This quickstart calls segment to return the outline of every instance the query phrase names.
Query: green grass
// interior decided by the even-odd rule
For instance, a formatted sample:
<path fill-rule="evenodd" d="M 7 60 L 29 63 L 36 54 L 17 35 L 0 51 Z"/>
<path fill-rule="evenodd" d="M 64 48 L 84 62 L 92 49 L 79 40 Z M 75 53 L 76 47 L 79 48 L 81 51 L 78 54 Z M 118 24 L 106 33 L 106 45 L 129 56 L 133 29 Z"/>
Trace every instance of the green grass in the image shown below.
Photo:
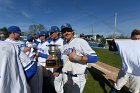
<path fill-rule="evenodd" d="M 109 84 L 104 82 L 108 82 L 103 76 L 98 74 L 91 71 L 88 75 L 88 79 L 85 87 L 83 93 L 109 93 L 110 87 L 112 86 L 108 85 L 106 84 Z"/>
<path fill-rule="evenodd" d="M 97 48 L 93 48 L 93 50 L 95 50 L 99 58 L 100 63 L 101 62 L 104 62 L 105 63 L 113 66 L 119 68 L 121 67 L 121 59 L 118 53 L 119 52 L 114 52 L 107 50 L 109 49 Z"/>
<path fill-rule="evenodd" d="M 110 90 L 113 83 L 113 81 L 111 80 L 107 80 L 103 75 L 104 73 L 100 71 L 99 70 L 92 67 L 92 68 L 89 69 L 88 78 L 86 85 L 84 89 L 83 93 L 109 93 Z M 103 62 L 107 64 L 111 65 L 115 67 L 120 68 L 121 64 L 121 59 L 118 53 L 116 52 L 109 51 L 108 49 L 97 48 L 93 48 L 93 50 L 95 50 L 99 58 L 99 61 Z M 123 88 L 120 93 L 129 93 L 127 88 Z"/>
<path fill-rule="evenodd" d="M 94 72 L 93 69 L 90 69 L 90 73 L 88 75 L 88 79 L 84 89 L 83 93 L 109 93 L 110 90 L 113 84 L 113 81 L 112 80 L 108 80 L 102 75 L 105 73 L 103 73 L 99 71 L 99 72 L 94 69 Z M 126 89 L 125 85 L 121 90 L 120 93 L 130 93 L 128 89 L 127 87 Z"/>

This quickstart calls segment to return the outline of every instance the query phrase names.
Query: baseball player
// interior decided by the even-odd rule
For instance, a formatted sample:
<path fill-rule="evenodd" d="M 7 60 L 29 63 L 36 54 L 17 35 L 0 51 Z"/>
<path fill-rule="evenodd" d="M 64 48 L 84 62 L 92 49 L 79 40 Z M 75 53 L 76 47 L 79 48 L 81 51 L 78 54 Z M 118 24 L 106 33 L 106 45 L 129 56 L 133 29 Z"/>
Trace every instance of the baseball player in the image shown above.
<path fill-rule="evenodd" d="M 46 65 L 46 58 L 50 57 L 49 56 L 48 49 L 49 48 L 45 45 L 49 45 L 49 42 L 45 39 L 48 37 L 48 33 L 47 33 L 44 31 L 40 31 L 39 35 L 39 39 L 42 41 L 38 44 L 37 48 L 38 56 L 38 61 L 39 61 L 41 65 L 45 67 Z"/>
<path fill-rule="evenodd" d="M 37 67 L 38 65 L 37 70 L 37 71 L 35 75 L 30 79 L 29 83 L 31 91 L 31 93 L 42 93 L 42 84 L 43 80 L 42 75 L 42 68 L 38 62 Z M 30 56 L 30 59 L 34 61 L 35 60 L 37 60 L 36 56 L 35 58 L 35 54 L 37 51 L 37 45 L 34 41 L 34 38 L 30 35 L 28 35 L 27 38 L 26 45 L 27 47 L 31 47 L 31 50 L 27 52 L 26 53 L 29 58 Z"/>
<path fill-rule="evenodd" d="M 36 55 L 38 58 L 38 62 L 39 62 L 41 66 L 38 67 L 42 68 L 42 72 L 41 70 L 42 74 L 43 75 L 39 75 L 42 76 L 43 81 L 42 79 L 43 87 L 43 91 L 45 91 L 45 92 L 49 90 L 45 89 L 48 87 L 46 87 L 48 83 L 48 77 L 51 77 L 53 69 L 48 68 L 50 69 L 46 68 L 46 60 L 52 59 L 51 58 L 51 57 L 48 52 L 48 46 L 46 46 L 50 44 L 49 43 L 47 39 L 48 35 L 49 34 L 44 31 L 39 31 L 39 38 L 41 42 L 39 43 L 37 47 L 37 51 Z"/>
<path fill-rule="evenodd" d="M 37 51 L 37 45 L 38 44 L 34 43 L 34 38 L 30 35 L 28 35 L 27 38 L 26 45 L 27 47 L 31 47 L 30 51 L 27 51 L 26 54 L 32 59 L 30 60 L 35 60 L 35 57 L 34 56 Z"/>
<path fill-rule="evenodd" d="M 40 31 L 36 31 L 33 35 L 34 41 L 34 43 L 38 45 L 41 41 L 39 38 L 39 35 Z"/>
<path fill-rule="evenodd" d="M 32 48 L 30 47 L 26 47 L 26 46 L 25 42 L 19 40 L 21 33 L 21 29 L 19 27 L 15 26 L 11 26 L 8 28 L 8 32 L 9 36 L 5 41 L 13 43 L 17 45 L 22 51 L 26 53 L 28 51 Z"/>
<path fill-rule="evenodd" d="M 83 39 L 79 38 L 75 38 L 74 36 L 74 32 L 70 24 L 68 23 L 66 23 L 61 26 L 61 32 L 65 40 L 66 40 L 62 50 L 62 59 L 64 64 L 63 65 L 62 71 L 63 73 L 64 92 L 67 93 L 82 93 L 86 82 L 85 73 L 84 75 L 87 65 L 87 63 L 94 63 L 98 61 L 98 58 L 96 52 L 89 46 L 88 42 Z"/>
<path fill-rule="evenodd" d="M 53 83 L 56 92 L 59 93 L 64 93 L 63 90 L 62 74 L 61 72 L 62 66 L 61 66 L 57 68 L 54 68 L 52 73 L 53 77 L 51 77 L 53 80 L 54 85 Z M 49 43 L 52 44 L 58 45 L 58 47 L 61 51 L 63 47 L 63 40 L 59 35 L 60 31 L 58 27 L 56 26 L 51 26 L 50 32 Z M 61 57 L 61 54 L 58 55 Z"/>
<path fill-rule="evenodd" d="M 115 43 L 117 44 L 117 47 L 119 51 L 122 61 L 122 65 L 117 78 L 116 82 L 115 82 L 113 87 L 111 89 L 109 93 L 115 93 L 119 91 L 127 82 L 129 79 L 129 90 L 133 93 L 139 93 L 140 91 L 140 75 L 139 71 L 140 67 L 140 58 L 139 60 L 140 56 L 139 57 L 140 53 L 139 50 L 138 52 L 140 45 L 139 41 L 140 39 L 140 30 L 134 29 L 131 34 L 131 38 L 132 40 L 119 41 L 119 40 L 117 41 L 116 39 Z"/>
<path fill-rule="evenodd" d="M 0 41 L 4 41 L 6 38 L 5 39 L 5 35 L 4 31 L 0 31 Z"/>
<path fill-rule="evenodd" d="M 5 40 L 5 42 L 9 42 L 13 44 L 19 48 L 19 56 L 21 63 L 23 66 L 25 73 L 26 76 L 28 81 L 30 81 L 30 80 L 34 75 L 37 71 L 37 62 L 32 60 L 30 60 L 30 58 L 24 53 L 30 50 L 32 48 L 28 47 L 25 47 L 25 43 L 17 39 L 20 37 L 21 33 L 21 29 L 17 26 L 11 26 L 9 27 L 8 28 L 9 37 Z"/>

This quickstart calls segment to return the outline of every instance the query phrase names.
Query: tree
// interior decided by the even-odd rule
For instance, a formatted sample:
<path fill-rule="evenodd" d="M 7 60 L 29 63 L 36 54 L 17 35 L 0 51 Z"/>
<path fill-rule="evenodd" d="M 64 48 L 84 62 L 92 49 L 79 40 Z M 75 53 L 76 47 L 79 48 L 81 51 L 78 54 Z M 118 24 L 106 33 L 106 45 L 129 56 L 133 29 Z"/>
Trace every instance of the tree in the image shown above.
<path fill-rule="evenodd" d="M 102 35 L 97 34 L 96 37 L 98 39 L 102 38 Z"/>
<path fill-rule="evenodd" d="M 29 26 L 29 32 L 28 30 L 27 34 L 33 34 L 37 31 L 44 30 L 45 31 L 46 30 L 44 26 L 45 25 L 39 24 L 34 24 Z"/>
<path fill-rule="evenodd" d="M 131 37 L 126 36 L 122 34 L 118 36 L 115 38 L 120 39 L 127 39 Z"/>
<path fill-rule="evenodd" d="M 122 34 L 118 35 L 117 36 L 116 34 L 115 39 L 129 39 L 131 37 L 127 36 L 126 36 Z M 108 37 L 106 38 L 113 39 L 114 38 L 113 35 L 108 35 Z"/>
<path fill-rule="evenodd" d="M 8 37 L 8 31 L 6 27 L 2 27 L 4 28 L 0 28 L 0 31 L 4 33 L 6 38 Z"/>

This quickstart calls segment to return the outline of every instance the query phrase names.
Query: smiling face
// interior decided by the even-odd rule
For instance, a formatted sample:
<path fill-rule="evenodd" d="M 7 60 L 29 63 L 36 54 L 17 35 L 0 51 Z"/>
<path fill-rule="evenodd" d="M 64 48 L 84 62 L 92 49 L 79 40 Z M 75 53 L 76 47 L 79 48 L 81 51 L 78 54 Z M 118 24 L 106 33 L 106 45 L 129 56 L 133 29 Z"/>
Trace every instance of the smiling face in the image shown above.
<path fill-rule="evenodd" d="M 51 38 L 54 39 L 56 39 L 58 37 L 59 33 L 60 32 L 52 32 L 51 34 Z"/>
<path fill-rule="evenodd" d="M 64 38 L 68 41 L 69 41 L 73 38 L 74 34 L 72 29 L 67 29 L 69 28 L 65 29 L 61 31 Z"/>
<path fill-rule="evenodd" d="M 46 37 L 42 35 L 43 36 L 39 36 L 39 39 L 42 41 L 44 41 Z"/>

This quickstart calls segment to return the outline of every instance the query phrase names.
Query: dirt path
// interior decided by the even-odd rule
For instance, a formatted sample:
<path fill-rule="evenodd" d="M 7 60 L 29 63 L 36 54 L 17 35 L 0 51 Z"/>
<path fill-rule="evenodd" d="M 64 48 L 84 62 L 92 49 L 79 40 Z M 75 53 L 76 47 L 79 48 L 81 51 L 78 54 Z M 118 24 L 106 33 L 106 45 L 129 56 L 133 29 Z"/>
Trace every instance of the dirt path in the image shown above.
<path fill-rule="evenodd" d="M 111 66 L 102 62 L 96 62 L 98 63 L 94 63 L 88 64 L 88 66 L 89 68 L 93 66 L 95 68 L 103 72 L 104 74 L 105 72 L 104 76 L 107 80 L 108 79 L 115 81 L 117 77 L 119 70 L 118 68 Z M 128 86 L 128 83 L 125 85 Z"/>

